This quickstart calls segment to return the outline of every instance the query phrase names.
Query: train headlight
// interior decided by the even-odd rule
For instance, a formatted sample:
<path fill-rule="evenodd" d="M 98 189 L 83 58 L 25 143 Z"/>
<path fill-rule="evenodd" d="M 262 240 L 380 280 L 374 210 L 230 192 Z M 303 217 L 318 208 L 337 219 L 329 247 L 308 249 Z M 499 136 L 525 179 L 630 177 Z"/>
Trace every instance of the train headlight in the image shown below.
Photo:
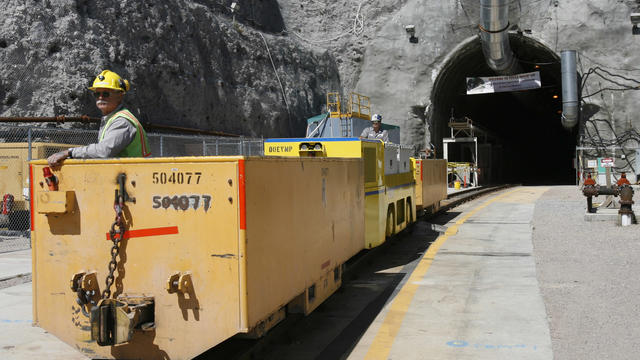
<path fill-rule="evenodd" d="M 322 146 L 321 144 L 317 144 L 314 146 L 314 150 L 317 151 L 318 151 L 322 150 Z"/>
<path fill-rule="evenodd" d="M 307 151 L 309 147 L 308 146 L 307 144 L 301 144 L 300 146 L 300 150 L 303 151 Z"/>

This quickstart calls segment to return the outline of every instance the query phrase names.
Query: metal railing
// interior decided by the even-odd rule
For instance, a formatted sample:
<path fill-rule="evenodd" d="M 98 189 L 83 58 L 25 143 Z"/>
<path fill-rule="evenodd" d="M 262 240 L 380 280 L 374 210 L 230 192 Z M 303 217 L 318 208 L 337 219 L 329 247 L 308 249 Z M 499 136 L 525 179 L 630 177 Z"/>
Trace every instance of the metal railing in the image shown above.
<path fill-rule="evenodd" d="M 367 120 L 371 120 L 371 114 L 370 97 L 366 96 L 353 92 L 351 92 L 350 95 L 349 108 L 349 112 L 350 116 L 357 117 Z"/>

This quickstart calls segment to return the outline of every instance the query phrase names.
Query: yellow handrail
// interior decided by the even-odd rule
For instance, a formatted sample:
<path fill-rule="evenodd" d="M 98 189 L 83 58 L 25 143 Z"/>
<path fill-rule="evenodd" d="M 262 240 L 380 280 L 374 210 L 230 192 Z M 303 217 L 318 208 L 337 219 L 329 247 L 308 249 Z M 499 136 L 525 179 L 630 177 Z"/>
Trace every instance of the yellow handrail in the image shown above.
<path fill-rule="evenodd" d="M 350 92 L 349 109 L 349 117 L 356 117 L 368 120 L 372 119 L 371 118 L 370 98 L 355 92 Z"/>
<path fill-rule="evenodd" d="M 348 112 L 344 113 L 341 106 L 340 94 L 337 92 L 329 92 L 327 95 L 327 112 L 330 112 L 330 117 L 358 117 L 367 120 L 371 120 L 371 111 L 370 98 L 355 92 L 351 92 L 348 105 Z"/>
<path fill-rule="evenodd" d="M 337 92 L 331 92 L 327 93 L 327 112 L 329 112 L 331 117 L 340 117 L 341 115 L 341 111 L 340 94 Z"/>

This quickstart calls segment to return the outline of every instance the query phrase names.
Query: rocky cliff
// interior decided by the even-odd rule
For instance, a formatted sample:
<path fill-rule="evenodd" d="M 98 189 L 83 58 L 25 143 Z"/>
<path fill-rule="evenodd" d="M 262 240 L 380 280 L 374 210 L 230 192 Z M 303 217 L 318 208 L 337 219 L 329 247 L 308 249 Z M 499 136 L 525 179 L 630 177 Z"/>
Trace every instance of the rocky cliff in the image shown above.
<path fill-rule="evenodd" d="M 291 136 L 303 133 L 306 125 L 304 118 L 321 111 L 327 89 L 339 88 L 340 80 L 334 58 L 325 51 L 314 50 L 283 34 L 284 23 L 276 0 L 245 1 L 232 12 L 230 1 L 163 1 L 115 0 L 95 1 L 85 0 L 27 1 L 9 0 L 0 5 L 0 113 L 4 116 L 45 116 L 88 113 L 98 115 L 87 87 L 100 70 L 107 68 L 119 73 L 131 81 L 133 90 L 127 96 L 128 105 L 147 122 L 202 129 L 223 131 L 251 136 Z"/>

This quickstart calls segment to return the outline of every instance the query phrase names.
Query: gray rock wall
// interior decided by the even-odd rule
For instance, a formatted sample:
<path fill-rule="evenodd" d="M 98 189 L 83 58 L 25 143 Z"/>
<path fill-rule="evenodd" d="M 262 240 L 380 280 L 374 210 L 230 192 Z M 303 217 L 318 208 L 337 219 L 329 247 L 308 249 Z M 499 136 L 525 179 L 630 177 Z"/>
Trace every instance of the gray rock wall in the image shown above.
<path fill-rule="evenodd" d="M 401 137 L 403 142 L 416 144 L 420 148 L 429 134 L 428 122 L 424 113 L 428 106 L 432 88 L 440 67 L 444 64 L 446 57 L 459 43 L 476 34 L 477 21 L 469 14 L 477 6 L 466 6 L 458 1 L 429 1 L 409 0 L 397 2 L 394 12 L 386 14 L 384 20 L 380 22 L 379 32 L 368 45 L 365 54 L 365 59 L 359 80 L 356 87 L 361 92 L 371 94 L 376 110 L 383 113 L 386 121 L 401 126 Z M 414 25 L 417 42 L 410 42 L 405 28 L 409 25 Z"/>
<path fill-rule="evenodd" d="M 584 145 L 591 146 L 591 140 L 598 138 L 596 127 L 604 139 L 616 139 L 612 127 L 621 142 L 625 132 L 640 129 L 640 93 L 637 88 L 640 83 L 640 35 L 633 35 L 629 14 L 640 10 L 638 1 L 590 1 L 567 0 L 558 2 L 558 6 L 550 5 L 541 15 L 540 19 L 531 22 L 531 29 L 541 42 L 558 52 L 565 49 L 578 50 L 578 71 L 586 75 L 590 70 L 598 68 L 604 70 L 588 76 L 582 92 L 583 104 L 581 134 Z M 627 141 L 618 145 L 631 148 L 637 147 L 638 143 L 634 141 Z M 637 90 L 626 89 L 630 86 Z"/>
<path fill-rule="evenodd" d="M 7 0 L 0 7 L 0 115 L 5 116 L 39 116 L 91 114 L 98 115 L 87 87 L 100 70 L 107 68 L 119 73 L 131 81 L 133 89 L 128 96 L 128 105 L 145 120 L 153 123 L 237 133 L 250 136 L 293 136 L 303 133 L 306 125 L 305 118 L 321 111 L 327 89 L 339 87 L 339 76 L 334 59 L 323 51 L 315 51 L 281 34 L 284 24 L 276 0 L 245 1 L 234 15 L 228 6 L 231 2 L 182 0 L 167 2 L 128 0 L 109 0 L 99 1 L 81 0 L 37 1 Z"/>

